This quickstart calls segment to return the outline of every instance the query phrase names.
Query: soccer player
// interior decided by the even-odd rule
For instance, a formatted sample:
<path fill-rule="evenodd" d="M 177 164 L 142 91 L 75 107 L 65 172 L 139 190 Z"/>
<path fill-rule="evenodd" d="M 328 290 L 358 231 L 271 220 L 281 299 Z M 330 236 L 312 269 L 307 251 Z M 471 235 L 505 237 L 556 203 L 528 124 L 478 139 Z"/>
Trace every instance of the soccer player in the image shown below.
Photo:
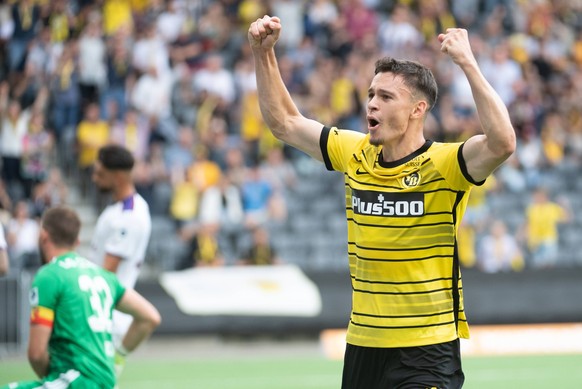
<path fill-rule="evenodd" d="M 130 151 L 120 145 L 106 145 L 99 149 L 97 159 L 95 163 L 92 178 L 94 183 L 101 192 L 112 192 L 113 203 L 107 206 L 99 216 L 92 239 L 91 246 L 93 250 L 91 260 L 117 275 L 122 285 L 127 288 L 133 288 L 138 278 L 141 266 L 144 260 L 151 232 L 151 219 L 148 204 L 136 191 L 132 178 L 132 171 L 134 164 L 134 158 Z M 113 323 L 113 334 L 115 345 L 119 344 L 131 322 L 131 317 L 120 312 L 114 312 Z"/>
<path fill-rule="evenodd" d="M 115 384 L 114 359 L 115 351 L 112 341 L 111 326 L 113 309 L 118 309 L 130 315 L 133 321 L 121 345 L 124 353 L 132 351 L 142 342 L 148 338 L 161 321 L 159 313 L 153 305 L 132 289 L 123 287 L 116 276 L 82 257 L 74 251 L 77 245 L 81 222 L 74 210 L 60 206 L 48 209 L 42 216 L 39 244 L 43 265 L 35 276 L 30 292 L 31 312 L 28 357 L 31 367 L 41 380 L 8 384 L 4 389 L 49 388 L 73 389 L 112 388 Z"/>
<path fill-rule="evenodd" d="M 277 138 L 324 163 L 327 169 L 342 172 L 345 178 L 349 266 L 353 291 L 342 382 L 342 389 L 419 388 L 460 388 L 464 380 L 461 364 L 459 338 L 469 337 L 468 326 L 463 305 L 462 285 L 456 246 L 456 233 L 472 186 L 481 184 L 516 148 L 515 134 L 506 107 L 482 74 L 471 50 L 467 30 L 453 28 L 438 36 L 440 47 L 464 73 L 471 87 L 483 133 L 472 137 L 463 143 L 441 143 L 425 139 L 423 131 L 425 118 L 437 99 L 437 84 L 431 71 L 420 63 L 390 58 L 379 59 L 368 92 L 366 112 L 367 134 L 326 126 L 303 116 L 293 101 L 280 75 L 274 48 L 282 29 L 280 18 L 267 15 L 250 24 L 248 38 L 255 61 L 260 106 L 266 123 Z"/>

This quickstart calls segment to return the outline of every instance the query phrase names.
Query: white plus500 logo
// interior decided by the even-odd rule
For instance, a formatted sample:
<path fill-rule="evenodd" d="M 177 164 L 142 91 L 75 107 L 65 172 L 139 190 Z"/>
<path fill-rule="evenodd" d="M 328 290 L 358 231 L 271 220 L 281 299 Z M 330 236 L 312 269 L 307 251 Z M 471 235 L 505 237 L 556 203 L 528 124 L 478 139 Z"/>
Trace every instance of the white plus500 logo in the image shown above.
<path fill-rule="evenodd" d="M 355 214 L 378 216 L 420 216 L 425 213 L 424 198 L 424 194 L 420 193 L 388 193 L 364 191 L 353 191 L 352 196 L 352 208 Z"/>

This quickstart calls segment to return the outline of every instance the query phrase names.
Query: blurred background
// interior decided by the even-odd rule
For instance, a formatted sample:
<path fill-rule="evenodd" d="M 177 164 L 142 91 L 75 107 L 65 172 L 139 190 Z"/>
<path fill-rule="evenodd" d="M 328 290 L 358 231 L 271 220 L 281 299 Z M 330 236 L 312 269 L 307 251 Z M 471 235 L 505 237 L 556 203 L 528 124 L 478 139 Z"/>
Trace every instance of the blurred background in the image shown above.
<path fill-rule="evenodd" d="M 149 204 L 153 220 L 152 236 L 137 288 L 157 305 L 165 319 L 154 338 L 185 336 L 319 340 L 322 330 L 344 328 L 349 317 L 351 292 L 347 267 L 344 178 L 273 138 L 263 123 L 258 105 L 253 60 L 245 37 L 250 23 L 267 13 L 281 17 L 284 31 L 276 47 L 283 79 L 303 114 L 328 125 L 365 132 L 365 102 L 375 60 L 384 55 L 416 60 L 431 68 L 440 87 L 439 98 L 426 123 L 425 137 L 437 141 L 462 141 L 481 131 L 468 83 L 460 70 L 441 51 L 436 35 L 450 27 L 467 28 L 480 68 L 508 107 L 518 138 L 517 152 L 481 186 L 474 189 L 459 232 L 459 249 L 465 288 L 465 304 L 470 323 L 482 325 L 582 323 L 581 289 L 582 173 L 582 1 L 508 0 L 324 0 L 302 1 L 280 0 L 24 0 L 0 2 L 0 220 L 5 230 L 11 267 L 8 277 L 0 278 L 0 357 L 19 355 L 26 345 L 28 284 L 40 265 L 36 247 L 39 217 L 45 208 L 60 204 L 71 205 L 83 216 L 81 252 L 87 254 L 95 220 L 109 199 L 94 190 L 90 177 L 97 148 L 109 142 L 121 143 L 133 151 L 136 158 L 135 184 Z M 209 299 L 208 293 L 239 292 L 241 283 L 214 283 L 217 289 L 202 295 L 186 280 L 181 290 L 173 277 L 231 273 L 253 277 L 270 265 L 302 274 L 308 300 L 317 302 L 310 313 L 254 312 L 256 296 L 249 295 L 251 312 L 227 306 L 211 312 L 184 306 L 183 300 Z M 286 283 L 274 275 L 275 289 Z M 273 285 L 261 289 L 267 296 Z M 569 340 L 580 339 L 576 331 Z"/>

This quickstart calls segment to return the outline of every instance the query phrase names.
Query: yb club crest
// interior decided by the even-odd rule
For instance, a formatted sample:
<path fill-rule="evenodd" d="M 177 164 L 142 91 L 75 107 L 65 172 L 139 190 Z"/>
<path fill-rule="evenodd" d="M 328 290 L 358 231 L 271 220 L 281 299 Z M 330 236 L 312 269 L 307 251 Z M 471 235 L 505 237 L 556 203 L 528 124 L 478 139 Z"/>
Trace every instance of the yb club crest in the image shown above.
<path fill-rule="evenodd" d="M 403 182 L 404 186 L 409 188 L 418 186 L 420 182 L 421 177 L 418 171 L 412 173 L 408 175 L 403 178 Z"/>

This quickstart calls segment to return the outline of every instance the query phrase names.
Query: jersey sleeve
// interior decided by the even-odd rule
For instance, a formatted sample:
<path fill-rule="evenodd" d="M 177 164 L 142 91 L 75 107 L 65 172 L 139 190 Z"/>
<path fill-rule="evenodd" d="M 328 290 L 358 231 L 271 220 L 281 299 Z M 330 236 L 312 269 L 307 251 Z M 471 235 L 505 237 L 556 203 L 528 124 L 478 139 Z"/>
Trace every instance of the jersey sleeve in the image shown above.
<path fill-rule="evenodd" d="M 335 128 L 324 127 L 320 139 L 320 145 L 325 165 L 328 170 L 333 171 L 345 172 L 347 169 L 347 163 L 354 153 L 354 146 L 362 141 L 365 136 L 365 134 L 356 131 L 348 130 L 343 130 Z"/>
<path fill-rule="evenodd" d="M 143 225 L 129 214 L 127 214 L 116 220 L 113 226 L 113 230 L 107 239 L 104 245 L 105 253 L 124 258 L 130 257 L 137 248 L 137 245 L 140 239 L 140 234 L 145 233 Z"/>
<path fill-rule="evenodd" d="M 40 269 L 34 279 L 30 292 L 29 297 L 31 309 L 30 323 L 44 325 L 52 328 L 54 320 L 54 314 L 59 297 L 60 279 L 54 275 L 50 265 Z"/>
<path fill-rule="evenodd" d="M 485 180 L 478 182 L 472 179 L 468 172 L 465 161 L 462 154 L 464 143 L 448 143 L 444 144 L 440 144 L 439 148 L 431 154 L 431 158 L 436 168 L 454 190 L 467 190 L 476 185 L 480 186 L 484 184 Z"/>

